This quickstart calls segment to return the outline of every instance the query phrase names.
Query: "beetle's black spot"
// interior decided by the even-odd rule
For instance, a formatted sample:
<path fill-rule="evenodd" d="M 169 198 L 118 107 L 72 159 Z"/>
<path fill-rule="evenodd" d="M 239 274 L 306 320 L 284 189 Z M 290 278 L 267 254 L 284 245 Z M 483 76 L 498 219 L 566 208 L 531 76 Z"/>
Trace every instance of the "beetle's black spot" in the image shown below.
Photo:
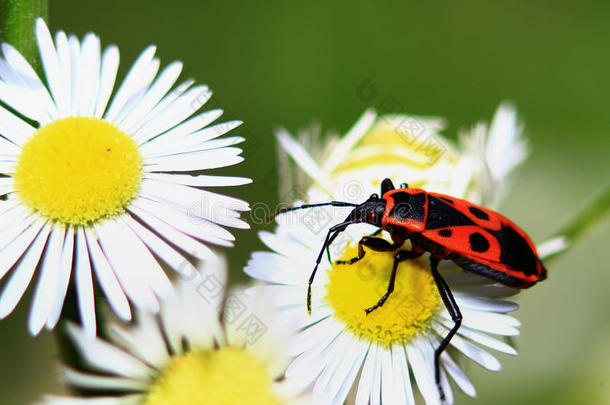
<path fill-rule="evenodd" d="M 445 237 L 450 237 L 452 235 L 452 231 L 448 229 L 442 229 L 438 231 L 438 233 L 439 235 Z"/>
<path fill-rule="evenodd" d="M 448 228 L 458 226 L 476 225 L 470 218 L 448 203 L 434 196 L 428 195 L 428 214 L 426 224 L 426 229 L 431 229 Z"/>
<path fill-rule="evenodd" d="M 537 256 L 530 246 L 527 240 L 522 237 L 513 227 L 502 224 L 502 228 L 496 231 L 487 229 L 499 242 L 501 251 L 500 256 L 500 261 L 506 265 L 521 271 L 526 275 L 537 274 L 538 267 L 537 266 L 538 260 Z"/>
<path fill-rule="evenodd" d="M 452 204 L 455 202 L 451 199 L 446 197 L 440 197 L 438 198 L 450 204 Z"/>
<path fill-rule="evenodd" d="M 480 233 L 476 232 L 473 233 L 469 235 L 469 240 L 471 247 L 473 251 L 482 253 L 488 250 L 490 246 L 490 244 L 486 238 Z"/>
<path fill-rule="evenodd" d="M 404 192 L 395 192 L 390 196 L 394 201 L 394 206 L 389 213 L 389 216 L 399 220 L 413 219 L 420 222 L 424 220 L 425 214 L 426 195 L 423 193 L 411 194 Z"/>
<path fill-rule="evenodd" d="M 480 209 L 476 207 L 471 206 L 468 208 L 471 213 L 476 217 L 483 220 L 489 220 L 489 216 L 487 213 Z"/>

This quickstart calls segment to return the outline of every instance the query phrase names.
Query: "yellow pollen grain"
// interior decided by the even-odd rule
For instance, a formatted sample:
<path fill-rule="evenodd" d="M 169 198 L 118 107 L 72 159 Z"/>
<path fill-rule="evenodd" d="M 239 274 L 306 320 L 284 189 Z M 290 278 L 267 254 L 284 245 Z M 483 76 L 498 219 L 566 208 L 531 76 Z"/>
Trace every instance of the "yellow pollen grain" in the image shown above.
<path fill-rule="evenodd" d="M 223 347 L 217 350 L 195 351 L 181 356 L 175 357 L 151 387 L 145 398 L 144 405 L 199 405 L 203 404 L 228 405 L 256 404 L 261 405 L 276 405 L 280 403 L 273 392 L 272 380 L 265 365 L 246 351 L 231 347 Z"/>
<path fill-rule="evenodd" d="M 334 264 L 329 271 L 329 280 L 326 286 L 327 292 L 326 299 L 334 310 L 334 314 L 356 337 L 388 347 L 393 343 L 405 343 L 427 330 L 441 307 L 441 300 L 426 261 L 421 259 L 403 261 L 399 264 L 395 284 L 395 289 L 383 305 L 367 315 L 363 309 L 374 306 L 387 290 L 393 263 L 393 252 L 375 252 L 365 248 L 366 253 L 363 259 L 353 264 Z M 349 246 L 342 255 L 341 261 L 357 256 L 357 247 Z"/>
<path fill-rule="evenodd" d="M 54 121 L 40 128 L 25 144 L 19 157 L 14 175 L 15 187 L 19 198 L 25 205 L 45 218 L 67 224 L 78 225 L 86 225 L 121 213 L 138 192 L 142 175 L 142 158 L 135 140 L 112 124 L 99 119 L 87 117 L 71 117 Z"/>

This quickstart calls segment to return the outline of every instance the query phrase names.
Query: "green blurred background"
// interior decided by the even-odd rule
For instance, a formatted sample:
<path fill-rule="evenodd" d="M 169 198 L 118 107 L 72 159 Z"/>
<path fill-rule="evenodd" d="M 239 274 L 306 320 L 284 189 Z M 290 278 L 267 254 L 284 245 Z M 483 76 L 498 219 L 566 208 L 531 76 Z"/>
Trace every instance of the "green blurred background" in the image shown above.
<path fill-rule="evenodd" d="M 419 2 L 303 2 L 101 1 L 51 0 L 50 23 L 52 31 L 63 29 L 81 36 L 89 30 L 101 35 L 102 44 L 118 43 L 122 53 L 122 75 L 141 50 L 154 42 L 164 65 L 178 58 L 185 63 L 185 74 L 209 85 L 216 92 L 212 104 L 225 108 L 228 118 L 239 118 L 246 123 L 240 131 L 251 139 L 245 146 L 246 161 L 228 172 L 251 176 L 256 182 L 231 192 L 253 202 L 276 203 L 273 129 L 281 124 L 293 130 L 316 121 L 340 131 L 346 131 L 367 106 L 377 106 L 384 97 L 394 97 L 402 107 L 397 112 L 446 116 L 450 125 L 446 133 L 454 138 L 458 130 L 490 117 L 501 100 L 513 100 L 524 118 L 533 151 L 502 211 L 524 227 L 539 242 L 552 233 L 609 181 L 610 123 L 609 104 L 610 74 L 610 3 L 605 1 Z M 459 395 L 457 403 L 488 404 L 610 404 L 610 272 L 607 255 L 610 235 L 606 221 L 598 233 L 549 265 L 550 279 L 517 298 L 523 308 L 516 314 L 523 324 L 518 357 L 500 356 L 504 369 L 499 373 L 486 372 L 473 363 L 464 362 L 480 395 L 474 401 Z M 57 379 L 57 353 L 51 333 L 45 332 L 35 340 L 27 335 L 25 321 L 30 299 L 23 302 L 14 315 L 0 323 L 0 404 L 30 404 L 45 392 L 62 392 Z M 236 248 L 229 251 L 233 281 L 242 281 L 241 270 L 252 250 L 262 248 L 255 231 L 240 231 Z M 371 76 L 378 92 L 370 101 L 358 96 L 358 86 Z"/>

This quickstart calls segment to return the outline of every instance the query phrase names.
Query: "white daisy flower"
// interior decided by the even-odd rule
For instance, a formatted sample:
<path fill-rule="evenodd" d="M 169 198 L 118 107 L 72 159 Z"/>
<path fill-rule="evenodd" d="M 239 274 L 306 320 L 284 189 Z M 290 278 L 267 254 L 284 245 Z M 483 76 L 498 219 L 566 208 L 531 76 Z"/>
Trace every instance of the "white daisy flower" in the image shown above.
<path fill-rule="evenodd" d="M 94 274 L 109 303 L 119 317 L 126 320 L 131 318 L 129 299 L 138 307 L 154 312 L 159 310 L 158 298 L 172 294 L 172 286 L 159 262 L 163 262 L 178 271 L 192 271 L 176 247 L 197 258 L 211 260 L 216 256 L 205 244 L 231 246 L 235 237 L 222 227 L 248 228 L 247 224 L 239 218 L 239 212 L 249 209 L 247 202 L 208 191 L 204 187 L 240 185 L 251 181 L 244 178 L 186 174 L 236 164 L 243 160 L 240 149 L 232 146 L 244 140 L 240 137 L 219 137 L 239 125 L 237 121 L 208 126 L 222 114 L 221 110 L 196 113 L 212 94 L 205 85 L 196 86 L 189 80 L 173 88 L 182 68 L 181 62 L 174 62 L 158 73 L 160 62 L 154 55 L 156 48 L 151 45 L 140 55 L 112 97 L 119 61 L 118 47 L 110 46 L 101 54 L 99 37 L 88 33 L 82 41 L 61 31 L 53 38 L 42 19 L 36 21 L 36 35 L 46 79 L 45 84 L 20 54 L 8 44 L 2 44 L 3 57 L 0 61 L 0 100 L 15 111 L 0 107 L 0 195 L 4 196 L 0 203 L 0 279 L 13 269 L 0 298 L 0 318 L 6 317 L 16 306 L 39 268 L 37 285 L 29 319 L 29 331 L 35 335 L 45 326 L 52 329 L 59 319 L 70 278 L 74 279 L 82 323 L 88 335 L 94 335 L 96 326 L 93 287 Z"/>
<path fill-rule="evenodd" d="M 188 281 L 181 281 L 177 288 L 177 296 L 162 302 L 159 316 L 138 310 L 135 324 L 128 326 L 118 323 L 109 324 L 109 342 L 89 335 L 74 324 L 68 324 L 68 332 L 87 367 L 86 372 L 64 367 L 62 373 L 66 383 L 84 393 L 91 392 L 93 396 L 47 396 L 42 403 L 49 405 L 88 404 L 121 405 L 139 405 L 262 404 L 296 404 L 305 399 L 297 387 L 291 386 L 282 378 L 289 361 L 285 345 L 291 330 L 284 325 L 279 329 L 269 304 L 270 296 L 249 296 L 241 289 L 225 298 L 226 268 L 223 263 L 208 265 L 202 269 L 201 274 Z M 222 322 L 218 314 L 223 311 Z"/>
<path fill-rule="evenodd" d="M 324 255 L 312 287 L 312 313 L 309 317 L 306 310 L 306 286 L 329 227 L 344 220 L 351 207 L 288 212 L 277 217 L 278 226 L 275 232 L 261 232 L 260 237 L 272 252 L 255 252 L 244 271 L 252 277 L 273 284 L 256 287 L 274 293 L 285 320 L 297 320 L 300 331 L 290 346 L 292 355 L 296 357 L 286 374 L 289 379 L 313 385 L 314 403 L 342 404 L 352 390 L 355 404 L 415 403 L 415 385 L 427 404 L 441 404 L 441 399 L 435 381 L 434 351 L 453 326 L 453 322 L 440 297 L 427 259 L 406 260 L 399 264 L 394 289 L 385 304 L 367 315 L 363 309 L 374 306 L 386 291 L 392 270 L 393 254 L 368 250 L 363 259 L 351 264 L 336 264 L 335 259 L 345 260 L 357 256 L 357 242 L 362 236 L 371 234 L 377 228 L 367 225 L 353 225 L 330 247 L 331 261 Z M 358 181 L 365 199 L 388 173 L 384 168 L 397 174 L 409 173 L 409 177 L 395 176 L 396 181 L 417 182 L 417 187 L 448 193 L 452 190 L 455 197 L 480 196 L 476 156 L 459 151 L 436 132 L 434 141 L 446 151 L 429 165 L 413 165 L 414 160 L 393 144 L 400 138 L 389 139 L 390 131 L 369 130 L 370 125 L 359 138 L 366 146 L 359 150 L 357 144 L 341 157 L 335 167 L 354 163 L 353 157 L 361 155 L 363 159 L 344 171 L 320 171 L 324 177 L 314 177 L 306 198 L 314 202 L 346 198 L 340 179 Z M 487 349 L 515 355 L 516 351 L 501 338 L 518 334 L 519 321 L 505 313 L 518 309 L 517 304 L 502 299 L 514 294 L 516 290 L 495 284 L 492 280 L 461 271 L 452 263 L 443 263 L 439 271 L 450 286 L 463 316 L 462 325 L 450 343 L 451 350 L 443 352 L 440 361 L 441 383 L 448 404 L 454 402 L 450 379 L 466 394 L 475 397 L 475 388 L 454 360 L 459 352 L 489 370 L 500 370 L 500 363 Z M 324 167 L 324 159 L 319 163 L 289 138 L 280 134 L 280 143 L 295 160 L 308 173 L 314 165 Z M 420 149 L 420 160 L 426 159 L 426 149 Z M 499 188 L 502 179 L 497 178 Z"/>
<path fill-rule="evenodd" d="M 500 105 L 489 128 L 485 123 L 479 123 L 471 130 L 461 134 L 458 145 L 440 134 L 445 127 L 444 119 L 436 117 L 421 117 L 405 115 L 386 115 L 378 117 L 373 110 L 366 111 L 343 138 L 328 134 L 323 145 L 318 145 L 317 130 L 301 131 L 295 140 L 284 128 L 276 133 L 280 149 L 280 159 L 281 184 L 284 189 L 282 196 L 291 195 L 290 190 L 299 198 L 306 198 L 308 188 L 325 193 L 343 201 L 360 202 L 366 199 L 371 193 L 378 192 L 382 179 L 389 178 L 399 181 L 407 180 L 410 186 L 464 198 L 489 207 L 496 207 L 504 194 L 508 191 L 509 179 L 513 171 L 527 156 L 526 144 L 522 137 L 522 126 L 519 122 L 514 107 L 507 103 Z M 291 178 L 285 173 L 295 173 Z M 301 145 L 308 145 L 308 151 Z"/>

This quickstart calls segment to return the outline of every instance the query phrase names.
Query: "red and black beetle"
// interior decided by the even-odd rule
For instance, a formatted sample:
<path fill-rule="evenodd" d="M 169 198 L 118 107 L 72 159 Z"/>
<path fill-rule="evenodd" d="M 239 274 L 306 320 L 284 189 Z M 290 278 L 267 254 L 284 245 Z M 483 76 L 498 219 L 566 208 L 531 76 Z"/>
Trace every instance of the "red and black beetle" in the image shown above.
<path fill-rule="evenodd" d="M 368 200 L 360 204 L 336 201 L 282 209 L 277 213 L 322 206 L 355 207 L 345 220 L 329 229 L 308 282 L 307 309 L 311 312 L 311 285 L 325 249 L 330 258 L 328 248 L 335 238 L 351 224 L 366 223 L 380 228 L 372 235 L 363 237 L 359 242 L 358 255 L 350 260 L 336 262 L 352 264 L 365 256 L 364 246 L 375 251 L 397 251 L 394 255 L 394 263 L 387 291 L 374 306 L 365 309 L 367 314 L 383 305 L 394 288 L 396 272 L 399 262 L 421 256 L 425 251 L 430 253 L 431 272 L 444 305 L 454 321 L 454 326 L 435 350 L 435 378 L 442 399 L 444 395 L 440 383 L 439 357 L 461 325 L 462 315 L 447 284 L 438 271 L 439 260 L 452 260 L 461 268 L 515 288 L 527 288 L 546 278 L 546 270 L 538 257 L 535 246 L 526 233 L 508 219 L 496 212 L 461 199 L 410 187 L 403 183 L 399 189 L 395 188 L 390 179 L 384 179 L 381 185 L 381 198 L 376 194 L 371 195 Z M 393 242 L 377 237 L 383 229 L 389 233 Z M 411 243 L 411 250 L 399 249 L 408 238 Z"/>

